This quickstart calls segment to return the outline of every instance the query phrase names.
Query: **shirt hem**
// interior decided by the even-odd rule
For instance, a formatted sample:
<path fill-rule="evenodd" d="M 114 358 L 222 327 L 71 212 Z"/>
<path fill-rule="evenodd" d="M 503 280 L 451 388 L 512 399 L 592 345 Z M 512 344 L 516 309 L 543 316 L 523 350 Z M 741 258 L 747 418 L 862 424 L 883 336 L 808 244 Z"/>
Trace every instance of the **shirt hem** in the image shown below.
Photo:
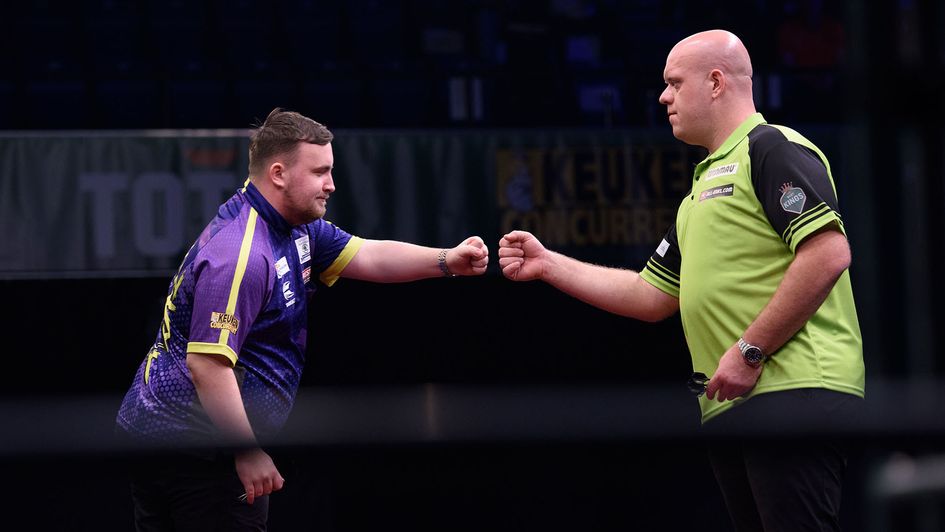
<path fill-rule="evenodd" d="M 703 424 L 721 414 L 750 399 L 755 396 L 766 393 L 805 388 L 819 388 L 854 395 L 864 399 L 866 390 L 861 386 L 851 385 L 843 383 L 836 383 L 819 381 L 802 380 L 754 388 L 750 395 L 735 400 L 719 406 L 711 410 L 703 411 L 701 421 Z"/>

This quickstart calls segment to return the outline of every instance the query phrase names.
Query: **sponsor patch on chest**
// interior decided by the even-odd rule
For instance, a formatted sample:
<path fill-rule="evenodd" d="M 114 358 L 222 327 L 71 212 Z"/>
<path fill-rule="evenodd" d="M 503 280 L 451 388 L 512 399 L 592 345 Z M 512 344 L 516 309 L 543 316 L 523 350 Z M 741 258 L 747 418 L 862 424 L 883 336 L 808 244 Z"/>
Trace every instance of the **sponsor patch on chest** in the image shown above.
<path fill-rule="evenodd" d="M 295 240 L 295 244 L 297 248 L 299 259 L 300 264 L 310 261 L 310 244 L 308 235 L 303 235 Z"/>
<path fill-rule="evenodd" d="M 282 291 L 285 299 L 287 303 L 286 304 L 287 307 L 292 305 L 295 303 L 294 292 L 291 288 L 291 281 L 285 281 L 282 286 Z"/>
<path fill-rule="evenodd" d="M 699 198 L 700 202 L 710 199 L 728 196 L 733 196 L 734 190 L 734 184 L 727 184 L 707 189 L 701 192 Z"/>
<path fill-rule="evenodd" d="M 736 162 L 710 169 L 705 173 L 704 178 L 705 181 L 711 180 L 721 176 L 732 175 L 736 173 L 738 169 L 739 163 Z"/>
<path fill-rule="evenodd" d="M 278 278 L 282 278 L 289 270 L 286 257 L 281 257 L 277 262 L 276 260 L 275 266 Z"/>

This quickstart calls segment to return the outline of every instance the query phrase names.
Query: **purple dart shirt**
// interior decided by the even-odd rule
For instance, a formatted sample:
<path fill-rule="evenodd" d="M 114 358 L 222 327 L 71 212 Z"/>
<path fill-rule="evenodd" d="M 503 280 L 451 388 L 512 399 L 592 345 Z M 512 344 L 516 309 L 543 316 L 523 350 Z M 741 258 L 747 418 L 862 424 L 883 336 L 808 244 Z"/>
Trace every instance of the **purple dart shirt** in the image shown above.
<path fill-rule="evenodd" d="M 292 228 L 250 183 L 221 206 L 217 214 L 186 255 L 169 288 L 162 323 L 153 346 L 141 364 L 118 412 L 117 424 L 134 437 L 180 443 L 203 441 L 217 432 L 201 406 L 186 363 L 187 352 L 225 356 L 233 365 L 249 420 L 258 437 L 269 435 L 281 428 L 292 407 L 304 364 L 307 329 L 307 305 L 318 284 L 311 274 L 316 274 L 323 284 L 332 285 L 364 241 L 321 219 Z"/>

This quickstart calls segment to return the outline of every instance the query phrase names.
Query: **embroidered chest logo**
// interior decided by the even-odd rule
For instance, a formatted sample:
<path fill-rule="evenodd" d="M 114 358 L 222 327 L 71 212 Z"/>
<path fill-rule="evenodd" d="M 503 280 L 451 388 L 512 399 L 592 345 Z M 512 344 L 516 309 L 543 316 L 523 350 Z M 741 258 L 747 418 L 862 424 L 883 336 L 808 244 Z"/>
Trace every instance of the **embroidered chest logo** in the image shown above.
<path fill-rule="evenodd" d="M 699 201 L 701 202 L 712 198 L 728 196 L 733 196 L 734 188 L 734 184 L 727 184 L 705 190 L 700 193 Z"/>
<path fill-rule="evenodd" d="M 804 191 L 799 188 L 793 186 L 793 182 L 786 182 L 779 188 L 782 193 L 780 200 L 780 204 L 785 211 L 796 214 L 800 214 L 803 210 L 804 205 L 807 199 Z"/>
<path fill-rule="evenodd" d="M 225 329 L 234 335 L 237 331 L 239 326 L 239 320 L 234 315 L 220 312 L 212 312 L 210 326 L 213 329 Z"/>

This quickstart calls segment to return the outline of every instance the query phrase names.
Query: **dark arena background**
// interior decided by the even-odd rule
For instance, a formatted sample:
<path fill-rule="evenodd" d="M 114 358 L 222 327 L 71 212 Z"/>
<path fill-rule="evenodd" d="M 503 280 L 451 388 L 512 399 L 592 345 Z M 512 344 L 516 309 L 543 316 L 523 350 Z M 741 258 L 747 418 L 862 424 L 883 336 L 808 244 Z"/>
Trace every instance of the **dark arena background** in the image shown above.
<path fill-rule="evenodd" d="M 851 272 L 865 346 L 868 417 L 835 427 L 806 427 L 784 411 L 749 433 L 716 436 L 770 446 L 825 430 L 852 444 L 841 517 L 847 531 L 941 532 L 945 525 L 945 360 L 940 341 L 945 222 L 943 79 L 945 6 L 938 2 L 565 0 L 122 1 L 18 2 L 3 6 L 0 63 L 0 279 L 3 319 L 0 398 L 0 504 L 20 530 L 108 531 L 134 528 L 125 464 L 145 451 L 120 445 L 111 433 L 118 404 L 157 331 L 170 276 L 215 207 L 244 181 L 249 129 L 276 105 L 301 112 L 333 129 L 336 186 L 326 218 L 357 235 L 447 248 L 472 233 L 482 236 L 493 252 L 485 276 L 378 286 L 346 280 L 318 291 L 310 319 L 308 360 L 302 389 L 284 434 L 270 446 L 287 486 L 271 498 L 270 530 L 593 531 L 727 531 L 732 529 L 702 447 L 697 404 L 684 386 L 692 369 L 678 318 L 652 325 L 608 315 L 540 283 L 511 283 L 498 272 L 497 240 L 513 227 L 531 230 L 550 248 L 600 264 L 640 269 L 660 240 L 703 152 L 674 140 L 659 102 L 665 56 L 678 39 L 697 31 L 725 27 L 741 37 L 752 54 L 756 105 L 769 121 L 794 127 L 816 142 L 830 158 L 853 255 Z"/>

